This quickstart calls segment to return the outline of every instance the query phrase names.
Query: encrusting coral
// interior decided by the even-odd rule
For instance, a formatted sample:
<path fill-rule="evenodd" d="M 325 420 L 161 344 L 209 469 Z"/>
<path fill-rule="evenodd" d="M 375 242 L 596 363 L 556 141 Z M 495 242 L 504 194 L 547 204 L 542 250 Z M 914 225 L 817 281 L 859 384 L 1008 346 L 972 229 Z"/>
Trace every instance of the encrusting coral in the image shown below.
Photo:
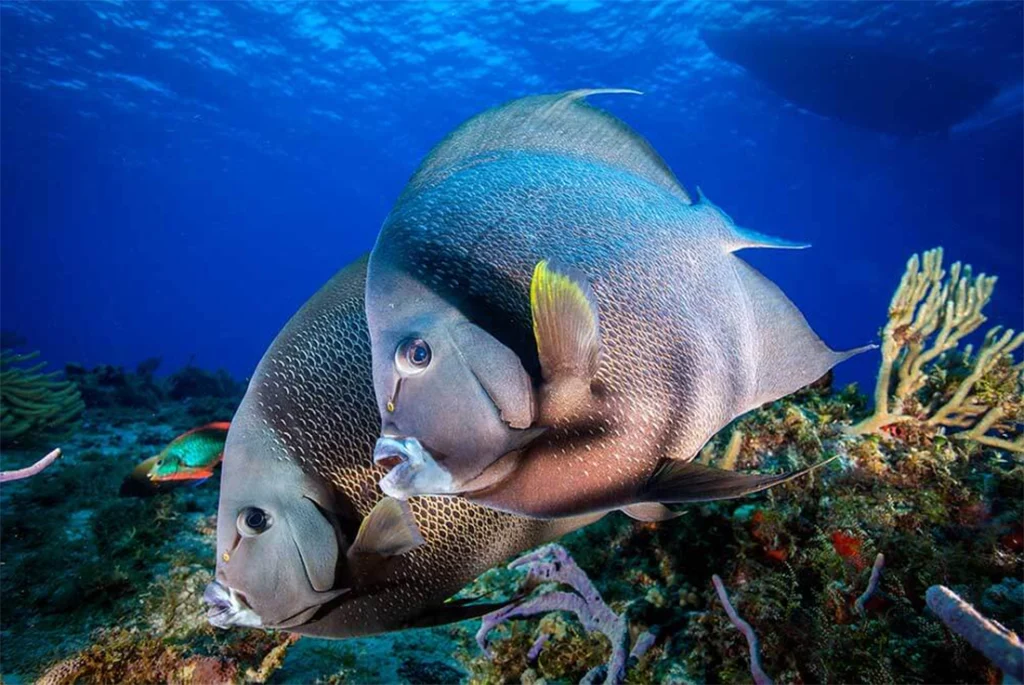
<path fill-rule="evenodd" d="M 11 350 L 3 350 L 0 354 L 0 441 L 4 446 L 46 438 L 55 440 L 65 438 L 74 430 L 85 406 L 77 387 L 73 382 L 58 379 L 60 372 L 41 373 L 45 361 L 27 367 L 21 365 L 38 357 L 39 351 L 21 355 Z"/>
<path fill-rule="evenodd" d="M 982 274 L 974 277 L 970 266 L 955 262 L 946 274 L 941 247 L 911 257 L 889 308 L 889 319 L 882 333 L 882 361 L 876 385 L 874 414 L 851 427 L 850 432 L 863 434 L 884 431 L 897 435 L 920 429 L 931 434 L 947 429 L 962 430 L 962 435 L 987 446 L 1024 453 L 1024 436 L 1005 438 L 1024 418 L 1022 387 L 1024 383 L 1024 363 L 1015 363 L 1011 354 L 1024 344 L 1024 334 L 996 327 L 990 330 L 976 353 L 970 344 L 958 353 L 959 343 L 987 321 L 983 311 L 993 295 L 996 278 Z"/>

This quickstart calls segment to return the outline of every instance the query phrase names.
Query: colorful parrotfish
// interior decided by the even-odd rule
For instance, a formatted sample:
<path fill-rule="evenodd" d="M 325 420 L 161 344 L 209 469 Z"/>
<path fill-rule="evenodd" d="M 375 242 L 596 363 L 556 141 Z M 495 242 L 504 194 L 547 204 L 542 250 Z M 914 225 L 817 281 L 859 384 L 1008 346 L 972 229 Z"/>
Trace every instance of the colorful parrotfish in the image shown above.
<path fill-rule="evenodd" d="M 214 422 L 191 430 L 177 437 L 157 455 L 148 474 L 149 480 L 154 482 L 187 481 L 195 483 L 201 482 L 213 475 L 213 470 L 221 460 L 230 422 Z"/>

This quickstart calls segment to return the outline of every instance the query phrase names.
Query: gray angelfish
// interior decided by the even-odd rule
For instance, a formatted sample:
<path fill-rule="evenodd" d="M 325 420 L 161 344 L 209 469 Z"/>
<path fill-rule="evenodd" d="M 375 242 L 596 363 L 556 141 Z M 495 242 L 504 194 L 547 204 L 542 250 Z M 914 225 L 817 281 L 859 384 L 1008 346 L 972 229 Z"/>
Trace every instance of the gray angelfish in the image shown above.
<path fill-rule="evenodd" d="M 660 505 L 735 497 L 763 489 L 804 473 L 764 476 L 713 470 L 691 461 L 708 439 L 735 417 L 805 386 L 857 351 L 835 352 L 823 343 L 780 289 L 733 253 L 751 247 L 797 248 L 803 246 L 738 228 L 724 212 L 701 196 L 694 202 L 650 145 L 617 119 L 584 103 L 584 97 L 609 90 L 522 98 L 472 118 L 441 142 L 419 168 L 386 220 L 370 259 L 366 297 L 375 389 L 383 424 L 373 457 L 390 471 L 379 485 L 391 496 L 459 495 L 498 509 L 535 517 L 557 517 L 622 508 L 641 519 L 669 516 Z"/>
<path fill-rule="evenodd" d="M 299 633 L 331 637 L 361 635 L 461 620 L 495 609 L 495 604 L 449 601 L 451 597 L 482 572 L 519 553 L 587 523 L 597 517 L 550 521 L 523 519 L 456 499 L 429 498 L 403 502 L 380 496 L 376 483 L 385 472 L 368 461 L 379 427 L 370 374 L 370 351 L 363 304 L 366 262 L 362 260 L 340 272 L 304 305 L 277 337 L 258 366 L 230 428 L 225 447 L 218 516 L 216 580 L 205 590 L 209 619 L 214 625 L 281 628 Z"/>

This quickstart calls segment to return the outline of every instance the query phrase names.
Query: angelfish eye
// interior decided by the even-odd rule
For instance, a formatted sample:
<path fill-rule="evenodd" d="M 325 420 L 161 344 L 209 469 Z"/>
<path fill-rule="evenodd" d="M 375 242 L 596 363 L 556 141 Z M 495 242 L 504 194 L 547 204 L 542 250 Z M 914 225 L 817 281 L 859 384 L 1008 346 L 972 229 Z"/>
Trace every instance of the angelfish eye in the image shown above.
<path fill-rule="evenodd" d="M 236 525 L 240 533 L 244 536 L 255 536 L 260 534 L 267 530 L 271 524 L 270 516 L 262 509 L 255 507 L 248 507 L 241 510 L 238 515 Z"/>
<path fill-rule="evenodd" d="M 429 366 L 432 358 L 431 347 L 422 338 L 411 338 L 402 342 L 396 351 L 396 364 L 400 372 L 407 375 L 413 375 L 421 372 Z"/>

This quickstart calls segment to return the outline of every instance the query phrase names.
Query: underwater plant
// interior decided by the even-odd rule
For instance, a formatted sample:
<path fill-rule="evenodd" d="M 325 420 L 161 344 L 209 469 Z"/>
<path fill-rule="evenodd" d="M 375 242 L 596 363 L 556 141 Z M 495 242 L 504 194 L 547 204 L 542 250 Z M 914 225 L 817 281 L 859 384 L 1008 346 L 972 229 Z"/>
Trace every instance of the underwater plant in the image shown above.
<path fill-rule="evenodd" d="M 956 261 L 946 273 L 942 266 L 943 248 L 936 248 L 911 257 L 890 305 L 888 321 L 882 332 L 882 359 L 875 390 L 875 413 L 850 428 L 850 432 L 858 434 L 885 432 L 904 435 L 915 430 L 935 433 L 949 429 L 960 430 L 963 436 L 987 446 L 1024 453 L 1024 438 L 1018 428 L 1024 417 L 1024 362 L 1015 362 L 1011 354 L 1024 344 L 1024 334 L 997 326 L 989 330 L 976 352 L 971 344 L 959 350 L 960 342 L 987 321 L 983 310 L 992 297 L 997 277 L 984 275 L 973 276 L 971 267 Z M 1007 433 L 1017 433 L 1008 440 Z"/>
<path fill-rule="evenodd" d="M 78 425 L 78 420 L 85 406 L 77 387 L 73 382 L 59 379 L 60 372 L 42 372 L 46 362 L 40 362 L 30 366 L 22 365 L 40 356 L 38 351 L 20 355 L 12 350 L 3 350 L 0 354 L 0 444 L 5 446 L 47 439 L 56 440 L 68 437 Z"/>

